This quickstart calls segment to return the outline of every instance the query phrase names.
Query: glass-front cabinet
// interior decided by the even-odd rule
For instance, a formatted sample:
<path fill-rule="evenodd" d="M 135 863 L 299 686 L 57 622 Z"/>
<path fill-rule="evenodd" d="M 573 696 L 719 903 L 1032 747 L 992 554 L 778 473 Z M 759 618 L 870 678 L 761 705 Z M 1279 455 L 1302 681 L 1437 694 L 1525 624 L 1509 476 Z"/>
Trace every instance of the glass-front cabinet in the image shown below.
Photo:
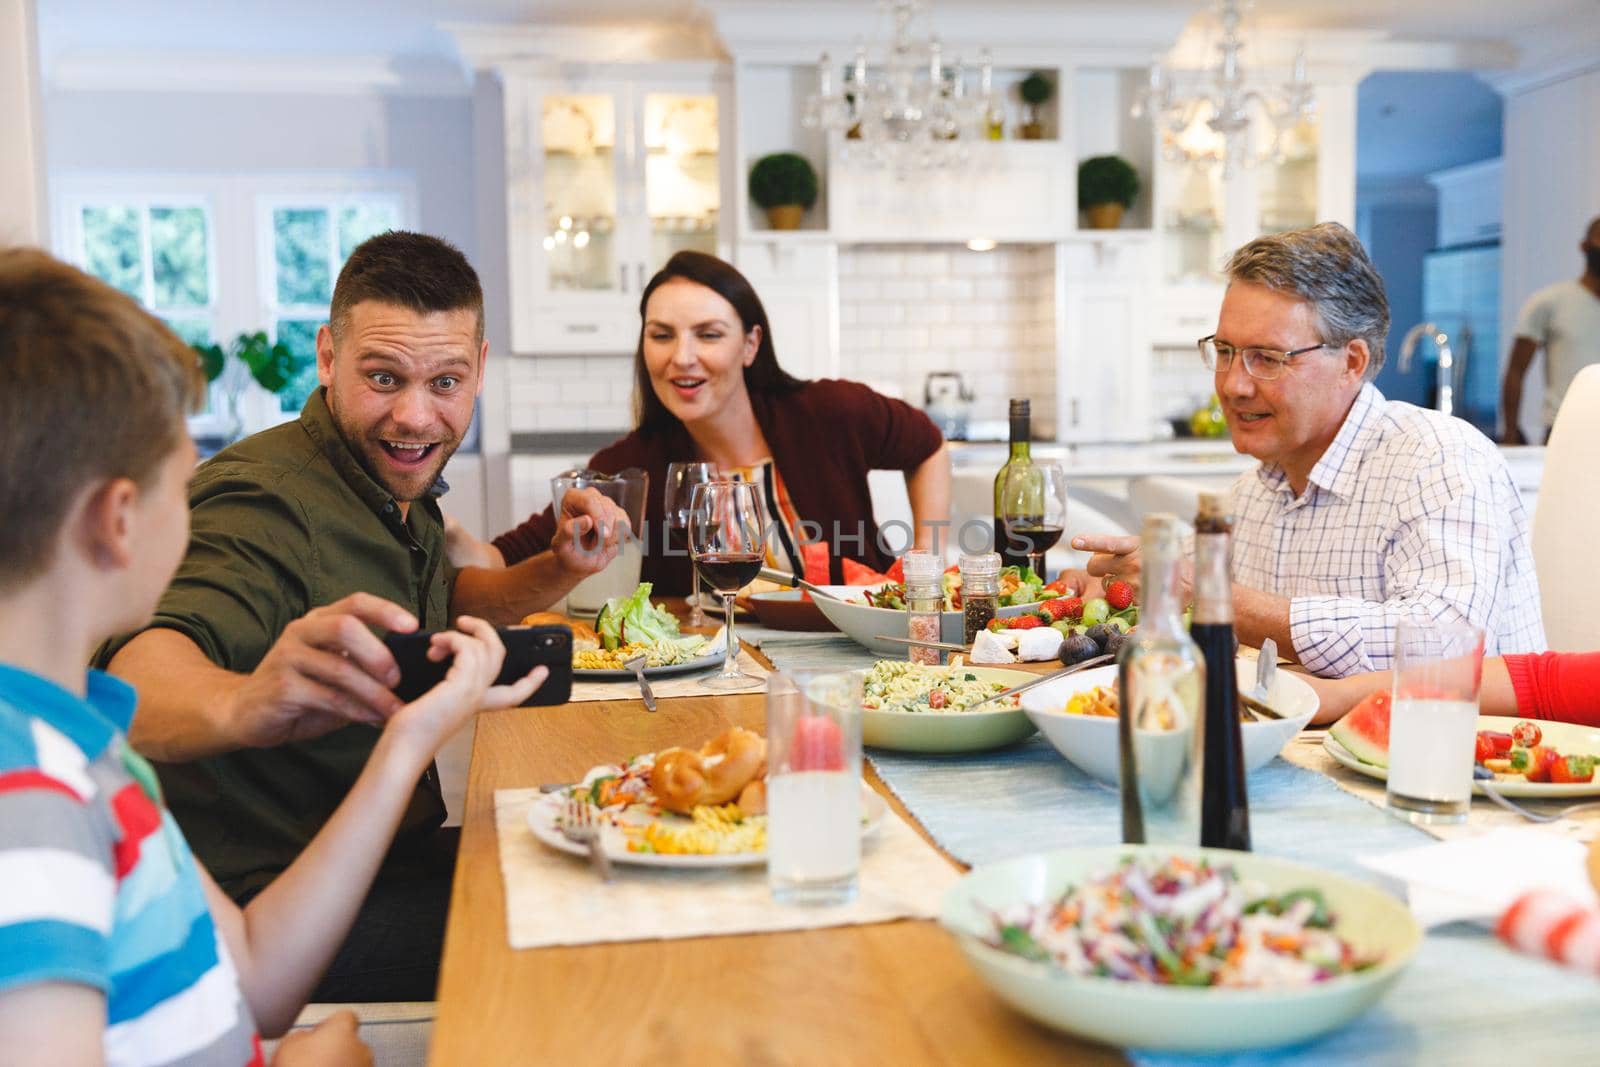
<path fill-rule="evenodd" d="M 718 253 L 722 194 L 720 136 L 723 108 L 711 76 L 650 81 L 506 74 L 508 207 L 513 295 L 512 349 L 540 355 L 630 351 L 638 334 L 638 298 L 649 277 L 675 252 L 686 249 Z"/>

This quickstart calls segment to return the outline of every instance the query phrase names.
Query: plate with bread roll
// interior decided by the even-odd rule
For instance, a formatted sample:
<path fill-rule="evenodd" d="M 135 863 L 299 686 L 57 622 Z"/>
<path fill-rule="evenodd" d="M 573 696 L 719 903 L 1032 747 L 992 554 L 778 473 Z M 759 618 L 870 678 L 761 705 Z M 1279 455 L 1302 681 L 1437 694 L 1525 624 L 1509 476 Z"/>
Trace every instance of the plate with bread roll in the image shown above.
<path fill-rule="evenodd" d="M 623 665 L 637 655 L 646 657 L 645 677 L 686 673 L 721 665 L 726 644 L 723 630 L 712 636 L 681 633 L 677 619 L 664 608 L 650 602 L 651 583 L 641 583 L 629 597 L 609 599 L 597 615 L 593 625 L 548 611 L 524 617 L 522 625 L 558 624 L 570 627 L 573 634 L 573 674 L 576 679 L 597 681 L 633 679 L 633 674 Z"/>
<path fill-rule="evenodd" d="M 613 862 L 645 866 L 680 868 L 733 867 L 766 863 L 766 741 L 761 735 L 737 726 L 695 747 L 675 747 L 636 756 L 624 763 L 594 767 L 576 784 L 536 797 L 526 815 L 532 835 L 550 848 L 585 858 L 586 849 L 561 832 L 569 799 L 577 798 L 597 812 L 601 844 Z M 863 833 L 869 833 L 881 823 L 887 809 L 882 797 L 862 783 Z"/>

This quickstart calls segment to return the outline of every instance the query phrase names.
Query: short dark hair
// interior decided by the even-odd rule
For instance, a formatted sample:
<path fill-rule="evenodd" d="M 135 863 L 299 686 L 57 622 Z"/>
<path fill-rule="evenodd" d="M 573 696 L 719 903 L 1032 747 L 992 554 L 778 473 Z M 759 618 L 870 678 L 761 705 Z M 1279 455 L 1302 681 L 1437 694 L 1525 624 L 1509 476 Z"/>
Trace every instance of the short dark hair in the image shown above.
<path fill-rule="evenodd" d="M 1370 356 L 1364 380 L 1372 381 L 1385 362 L 1385 341 L 1390 325 L 1390 313 L 1382 278 L 1357 236 L 1338 222 L 1325 222 L 1313 226 L 1259 237 L 1238 248 L 1223 270 L 1228 280 L 1249 282 L 1298 297 L 1310 303 L 1316 315 L 1323 343 L 1341 345 L 1358 338 L 1366 342 Z"/>
<path fill-rule="evenodd" d="M 387 231 L 365 240 L 352 251 L 335 281 L 328 320 L 336 338 L 342 333 L 352 308 L 361 302 L 372 301 L 407 308 L 420 314 L 468 309 L 474 312 L 477 322 L 476 341 L 481 343 L 484 332 L 483 293 L 477 273 L 457 247 L 438 237 L 405 231 Z"/>
<path fill-rule="evenodd" d="M 125 294 L 35 248 L 0 249 L 0 516 L 0 582 L 9 585 L 26 579 L 51 564 L 61 525 L 74 498 L 88 486 L 124 476 L 145 487 L 187 435 L 184 417 L 204 394 L 205 380 L 195 351 Z"/>
<path fill-rule="evenodd" d="M 763 306 L 751 283 L 732 265 L 712 255 L 686 250 L 674 254 L 643 290 L 639 307 L 641 323 L 635 358 L 635 410 L 638 430 L 657 435 L 681 423 L 656 396 L 644 358 L 644 320 L 650 297 L 662 284 L 675 279 L 684 279 L 712 289 L 728 301 L 740 318 L 743 334 L 747 336 L 753 328 L 760 326 L 761 335 L 753 361 L 743 372 L 746 388 L 751 393 L 790 393 L 801 388 L 805 382 L 784 371 L 777 361 L 771 327 Z"/>

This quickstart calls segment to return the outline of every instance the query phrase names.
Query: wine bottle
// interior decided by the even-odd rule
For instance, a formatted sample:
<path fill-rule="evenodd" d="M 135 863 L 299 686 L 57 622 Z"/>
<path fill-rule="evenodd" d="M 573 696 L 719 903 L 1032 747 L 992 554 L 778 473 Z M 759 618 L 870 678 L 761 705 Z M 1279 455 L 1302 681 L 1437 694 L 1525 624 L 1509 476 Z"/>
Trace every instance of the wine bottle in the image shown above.
<path fill-rule="evenodd" d="M 1000 469 L 994 481 L 994 550 L 1002 556 L 1002 566 L 1028 566 L 1028 543 L 1015 538 L 1008 533 L 1004 503 L 1004 494 L 1007 477 L 1013 466 L 1031 463 L 1031 406 L 1028 398 L 1011 398 L 1009 410 L 1010 434 L 1010 449 L 1007 461 Z"/>
<path fill-rule="evenodd" d="M 1176 517 L 1166 514 L 1147 515 L 1142 534 L 1143 581 L 1140 592 L 1140 624 L 1127 636 L 1118 655 L 1120 710 L 1118 721 L 1119 774 L 1123 842 L 1194 845 L 1199 837 L 1199 786 L 1203 733 L 1201 716 L 1206 667 L 1200 651 L 1183 627 L 1179 591 L 1180 549 Z"/>
<path fill-rule="evenodd" d="M 1231 601 L 1231 524 L 1223 493 L 1202 492 L 1195 527 L 1195 605 L 1190 634 L 1204 655 L 1206 668 L 1200 845 L 1246 851 L 1250 849 L 1249 815 L 1236 680 L 1234 619 Z"/>

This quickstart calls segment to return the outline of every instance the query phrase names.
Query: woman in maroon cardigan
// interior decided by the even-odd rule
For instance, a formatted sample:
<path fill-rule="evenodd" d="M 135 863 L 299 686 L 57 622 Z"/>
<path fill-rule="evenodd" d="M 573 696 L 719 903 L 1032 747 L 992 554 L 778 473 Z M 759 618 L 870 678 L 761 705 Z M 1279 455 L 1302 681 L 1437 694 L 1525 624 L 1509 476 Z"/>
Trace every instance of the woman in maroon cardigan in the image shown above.
<path fill-rule="evenodd" d="M 589 467 L 609 474 L 635 466 L 649 472 L 642 577 L 663 594 L 688 594 L 691 569 L 681 547 L 667 548 L 663 494 L 668 463 L 699 460 L 762 482 L 769 518 L 779 519 L 768 557 L 780 568 L 819 575 L 817 549 L 802 552 L 801 543 L 826 543 L 828 581 L 842 582 L 841 560 L 851 558 L 881 571 L 913 541 L 912 531 L 887 531 L 881 540 L 872 512 L 866 473 L 873 468 L 905 471 L 918 547 L 930 547 L 949 511 L 950 463 L 941 433 L 922 412 L 858 383 L 836 380 L 800 381 L 780 369 L 764 307 L 748 281 L 732 266 L 712 256 L 688 251 L 675 254 L 644 290 L 641 301 L 642 328 L 635 358 L 636 429 L 591 457 Z M 549 507 L 492 541 L 502 563 L 510 565 L 548 548 L 556 527 Z"/>

